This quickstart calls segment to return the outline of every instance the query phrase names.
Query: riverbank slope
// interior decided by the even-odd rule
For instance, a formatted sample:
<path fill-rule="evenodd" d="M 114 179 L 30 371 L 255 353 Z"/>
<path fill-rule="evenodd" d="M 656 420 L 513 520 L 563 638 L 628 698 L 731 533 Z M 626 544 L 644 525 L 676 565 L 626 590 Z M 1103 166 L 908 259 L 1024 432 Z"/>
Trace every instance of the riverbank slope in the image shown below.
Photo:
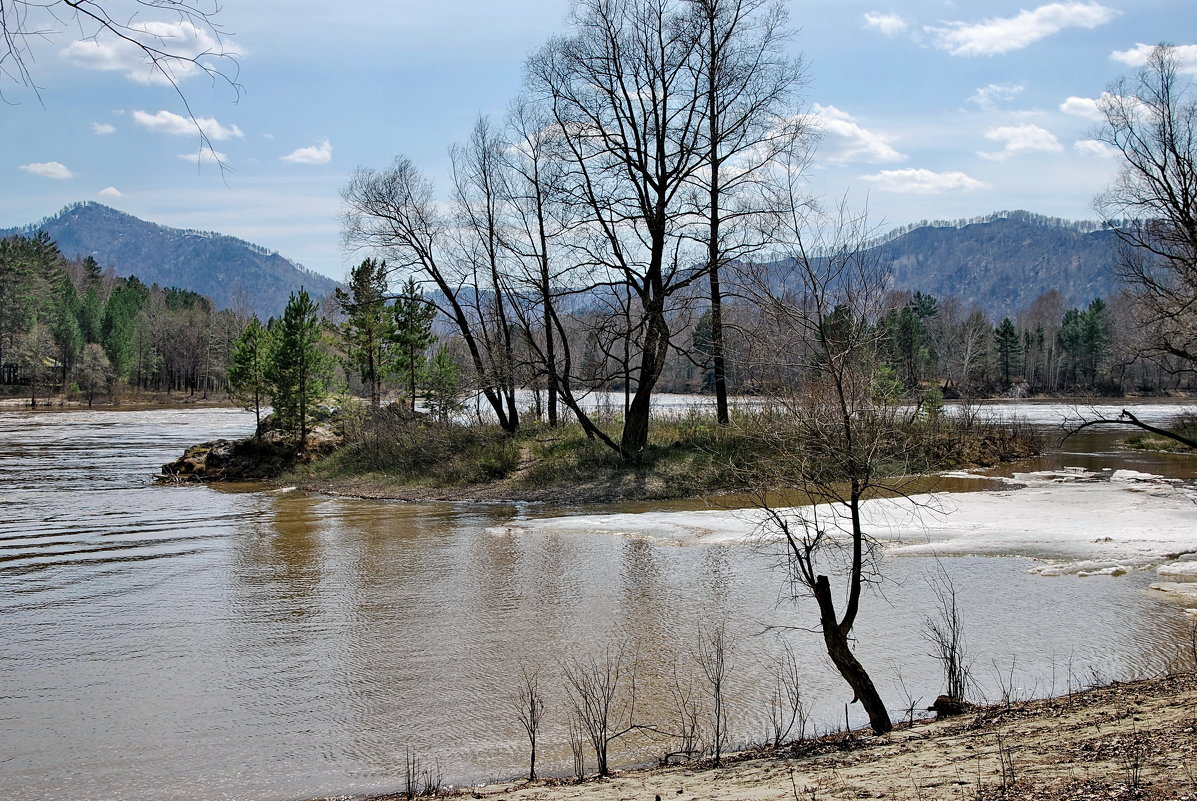
<path fill-rule="evenodd" d="M 1197 799 L 1197 675 L 1186 673 L 1106 686 L 1051 699 L 997 704 L 941 721 L 918 721 L 883 737 L 842 733 L 768 752 L 749 752 L 732 756 L 722 768 L 692 765 L 624 771 L 610 778 L 577 783 L 565 780 L 481 786 L 464 790 L 463 794 L 488 801 L 623 801 L 627 799 L 690 801 L 844 801 L 863 798 L 914 799 L 921 801 L 1016 799 L 1067 801 L 1086 799 Z M 389 801 L 403 797 L 395 794 L 374 801 Z"/>

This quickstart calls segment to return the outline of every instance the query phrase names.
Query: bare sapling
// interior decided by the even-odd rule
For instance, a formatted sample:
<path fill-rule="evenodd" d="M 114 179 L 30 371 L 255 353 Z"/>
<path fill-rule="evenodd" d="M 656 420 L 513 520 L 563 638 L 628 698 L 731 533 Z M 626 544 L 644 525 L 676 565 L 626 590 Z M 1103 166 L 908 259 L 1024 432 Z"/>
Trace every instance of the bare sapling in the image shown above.
<path fill-rule="evenodd" d="M 1004 736 L 999 727 L 995 733 L 1000 774 L 1000 789 L 1003 793 L 1007 793 L 1014 789 L 1017 782 L 1017 775 L 1012 748 L 1009 742 Z"/>
<path fill-rule="evenodd" d="M 576 724 L 589 742 L 595 754 L 599 776 L 607 776 L 610 772 L 608 755 L 611 743 L 637 730 L 656 731 L 653 727 L 635 723 L 636 689 L 636 662 L 626 653 L 626 645 L 616 648 L 608 647 L 601 657 L 573 661 L 563 666 L 567 691 L 573 708 Z"/>
<path fill-rule="evenodd" d="M 1017 656 L 1011 658 L 1011 662 L 1008 671 L 1004 671 L 995 659 L 991 661 L 999 689 L 999 698 L 1004 708 L 1009 709 L 1016 703 L 1025 699 L 1019 692 L 1015 677 L 1017 662 Z M 1068 668 L 1069 676 L 1069 695 L 1071 699 L 1073 692 L 1075 677 L 1072 670 L 1071 655 Z"/>
<path fill-rule="evenodd" d="M 536 762 L 538 738 L 543 717 L 544 703 L 539 684 L 540 669 L 529 670 L 525 664 L 521 669 L 520 682 L 512 699 L 518 719 L 529 741 L 529 782 L 536 779 Z"/>
<path fill-rule="evenodd" d="M 725 620 L 710 629 L 699 628 L 695 654 L 695 658 L 706 680 L 712 706 L 711 711 L 711 752 L 716 765 L 720 764 L 723 751 L 726 744 L 728 715 L 726 701 L 726 687 L 731 665 L 729 659 L 730 643 Z"/>
<path fill-rule="evenodd" d="M 576 720 L 570 719 L 568 729 L 568 738 L 571 751 L 574 776 L 579 782 L 583 780 L 586 772 L 585 755 L 586 734 Z"/>
<path fill-rule="evenodd" d="M 902 706 L 900 707 L 907 718 L 907 725 L 913 725 L 914 715 L 915 711 L 922 699 L 914 697 L 905 683 L 904 678 L 900 669 L 895 669 L 896 679 L 902 692 L 903 702 Z"/>
<path fill-rule="evenodd" d="M 662 764 L 669 764 L 671 758 L 686 759 L 692 758 L 700 753 L 698 744 L 701 734 L 701 706 L 693 679 L 689 677 L 682 679 L 675 666 L 673 678 L 669 691 L 674 717 L 676 749 L 664 753 Z"/>
<path fill-rule="evenodd" d="M 774 458 L 747 474 L 764 514 L 760 528 L 762 546 L 769 548 L 786 574 L 793 600 L 813 599 L 827 655 L 862 706 L 875 733 L 884 734 L 894 727 L 885 703 L 861 659 L 854 630 L 866 590 L 880 579 L 880 544 L 865 502 L 875 497 L 905 497 L 905 504 L 918 505 L 910 496 L 908 476 L 916 472 L 916 441 L 901 396 L 886 383 L 879 326 L 888 272 L 863 246 L 867 225 L 841 208 L 838 214 L 822 215 L 805 192 L 802 154 L 797 152 L 772 181 L 768 236 L 775 249 L 776 261 L 743 265 L 737 278 L 742 294 L 759 309 L 748 335 L 754 350 L 748 357 L 758 390 L 771 406 L 770 413 L 744 422 Z M 801 492 L 811 505 L 775 505 L 777 490 Z"/>
<path fill-rule="evenodd" d="M 771 667 L 772 686 L 768 702 L 768 712 L 769 728 L 766 734 L 767 743 L 775 747 L 779 746 L 791 737 L 797 728 L 796 740 L 804 740 L 809 714 L 800 689 L 800 670 L 796 656 L 791 645 L 787 641 L 784 645 L 784 653 L 773 660 Z"/>
<path fill-rule="evenodd" d="M 431 797 L 437 795 L 440 791 L 442 783 L 442 777 L 439 759 L 430 766 L 424 762 L 413 749 L 409 748 L 405 751 L 404 772 L 404 797 L 409 801 L 418 797 Z"/>
<path fill-rule="evenodd" d="M 928 582 L 936 599 L 935 614 L 924 618 L 924 636 L 932 646 L 932 655 L 940 664 L 944 675 L 946 699 L 938 699 L 934 708 L 941 716 L 961 711 L 966 701 L 972 682 L 971 669 L 966 650 L 963 616 L 958 604 L 955 586 L 941 565 L 939 574 L 928 578 Z"/>

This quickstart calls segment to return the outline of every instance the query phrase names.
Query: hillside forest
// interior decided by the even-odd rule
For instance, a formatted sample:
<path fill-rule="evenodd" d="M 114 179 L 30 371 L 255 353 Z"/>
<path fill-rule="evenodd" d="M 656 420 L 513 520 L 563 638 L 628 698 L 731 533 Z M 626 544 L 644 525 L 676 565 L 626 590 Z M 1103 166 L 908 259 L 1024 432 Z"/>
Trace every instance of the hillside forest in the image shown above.
<path fill-rule="evenodd" d="M 193 397 L 227 396 L 234 353 L 253 317 L 243 310 L 217 310 L 209 299 L 191 291 L 142 283 L 136 277 L 118 278 L 112 269 L 102 272 L 93 259 L 67 259 L 46 234 L 0 239 L 0 362 L 9 394 L 23 394 L 36 403 L 57 394 L 86 401 L 113 401 L 149 393 Z M 880 359 L 888 379 L 904 393 L 977 398 L 1009 394 L 1120 395 L 1126 393 L 1158 393 L 1187 388 L 1183 378 L 1139 357 L 1142 345 L 1128 295 L 1096 298 L 1083 308 L 1067 308 L 1062 292 L 1049 288 L 1012 318 L 994 320 L 978 307 L 917 292 L 886 292 L 875 320 Z M 390 293 L 377 261 L 369 258 L 352 271 L 347 290 L 319 302 L 320 348 L 334 370 L 333 384 L 373 401 L 402 398 L 406 404 L 443 396 L 446 370 L 460 374 L 453 392 L 463 398 L 479 391 L 465 343 L 444 314 L 437 315 L 438 298 L 424 294 L 411 282 Z M 624 396 L 636 387 L 634 354 L 614 323 L 609 301 L 596 292 L 591 302 L 576 301 L 567 326 L 588 377 L 579 391 L 602 390 Z M 662 393 L 710 392 L 713 379 L 709 308 L 698 295 L 672 322 L 675 342 L 657 387 Z M 727 382 L 732 394 L 756 395 L 768 375 L 766 361 L 753 345 L 753 321 L 759 314 L 749 302 L 725 305 Z M 526 330 L 513 345 L 512 384 L 529 390 L 532 417 L 548 419 L 546 373 Z M 495 298 L 478 295 L 467 306 L 480 315 Z M 435 377 L 426 366 L 435 361 L 440 369 Z"/>

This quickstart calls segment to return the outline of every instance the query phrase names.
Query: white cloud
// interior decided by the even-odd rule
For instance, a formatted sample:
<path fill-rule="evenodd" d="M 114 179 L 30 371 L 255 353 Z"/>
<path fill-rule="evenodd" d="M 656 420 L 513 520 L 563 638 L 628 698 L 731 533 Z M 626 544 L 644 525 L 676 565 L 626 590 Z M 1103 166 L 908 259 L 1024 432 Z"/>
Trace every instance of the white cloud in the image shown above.
<path fill-rule="evenodd" d="M 956 21 L 946 23 L 941 27 L 927 26 L 926 30 L 934 36 L 938 47 L 959 56 L 993 55 L 1024 48 L 1039 40 L 1071 27 L 1093 28 L 1112 20 L 1118 12 L 1095 2 L 1081 2 L 1070 0 L 1066 2 L 1053 2 L 1031 10 L 1022 10 L 1014 17 L 988 19 L 974 24 Z"/>
<path fill-rule="evenodd" d="M 133 119 L 135 123 L 153 132 L 175 135 L 196 135 L 197 129 L 211 140 L 225 140 L 231 138 L 244 138 L 244 134 L 238 126 L 232 125 L 226 127 L 212 117 L 199 117 L 192 119 L 164 110 L 152 114 L 136 109 L 133 113 Z"/>
<path fill-rule="evenodd" d="M 92 129 L 95 134 L 102 135 L 112 134 L 116 132 L 116 127 L 110 124 L 104 123 L 92 123 Z"/>
<path fill-rule="evenodd" d="M 324 139 L 320 144 L 312 146 L 300 148 L 286 155 L 280 157 L 280 160 L 293 163 L 320 165 L 330 163 L 332 156 L 332 147 L 328 139 Z"/>
<path fill-rule="evenodd" d="M 1074 150 L 1081 155 L 1105 158 L 1111 158 L 1118 155 L 1117 151 L 1113 148 L 1106 144 L 1097 140 L 1089 139 L 1074 142 Z"/>
<path fill-rule="evenodd" d="M 1124 51 L 1115 51 L 1110 55 L 1111 59 L 1133 67 L 1142 67 L 1146 64 L 1154 45 L 1138 43 L 1135 47 Z M 1197 44 L 1171 46 L 1172 55 L 1176 58 L 1180 72 L 1197 75 Z"/>
<path fill-rule="evenodd" d="M 936 172 L 924 169 L 902 169 L 898 170 L 884 170 L 876 174 L 864 175 L 862 179 L 871 183 L 880 191 L 904 194 L 938 194 L 957 191 L 971 191 L 985 187 L 985 184 L 961 172 Z"/>
<path fill-rule="evenodd" d="M 1003 150 L 994 152 L 977 152 L 981 157 L 992 160 L 1003 160 L 1019 154 L 1034 152 L 1059 152 L 1064 148 L 1052 133 L 1038 126 L 1027 124 L 1018 126 L 1004 126 L 988 130 L 985 134 L 986 139 L 1003 143 Z"/>
<path fill-rule="evenodd" d="M 813 111 L 815 120 L 821 129 L 832 138 L 829 142 L 831 152 L 826 155 L 827 160 L 838 163 L 851 162 L 880 163 L 903 161 L 906 157 L 891 146 L 886 135 L 865 129 L 849 114 L 833 106 L 824 106 L 816 103 Z"/>
<path fill-rule="evenodd" d="M 1074 96 L 1069 96 L 1059 107 L 1060 111 L 1072 115 L 1095 121 L 1103 120 L 1103 116 L 1098 107 L 1098 101 L 1093 98 L 1086 98 Z"/>
<path fill-rule="evenodd" d="M 56 161 L 51 162 L 33 163 L 18 166 L 20 170 L 39 176 L 57 180 L 62 180 L 77 177 L 65 165 Z"/>
<path fill-rule="evenodd" d="M 116 199 L 123 198 L 126 196 L 112 185 L 99 191 L 97 196 L 110 199 Z"/>
<path fill-rule="evenodd" d="M 977 89 L 975 94 L 968 100 L 985 110 L 993 110 L 1000 103 L 1009 101 L 1026 89 L 1024 84 L 990 84 L 985 87 Z"/>
<path fill-rule="evenodd" d="M 227 163 L 228 159 L 227 154 L 204 147 L 192 153 L 179 154 L 179 158 L 196 164 L 206 164 Z"/>
<path fill-rule="evenodd" d="M 105 71 L 119 71 L 135 82 L 146 84 L 169 84 L 202 73 L 201 68 L 188 59 L 204 60 L 207 56 L 236 55 L 234 48 L 222 45 L 210 32 L 187 21 L 151 21 L 131 24 L 129 28 L 130 35 L 150 48 L 174 54 L 182 58 L 159 60 L 160 69 L 152 63 L 144 50 L 136 44 L 121 38 L 109 37 L 88 38 L 71 43 L 61 53 L 62 57 L 83 68 Z"/>
<path fill-rule="evenodd" d="M 887 36 L 895 36 L 906 30 L 908 26 L 905 20 L 897 14 L 884 14 L 876 12 L 869 12 L 864 15 L 866 28 L 876 30 Z"/>

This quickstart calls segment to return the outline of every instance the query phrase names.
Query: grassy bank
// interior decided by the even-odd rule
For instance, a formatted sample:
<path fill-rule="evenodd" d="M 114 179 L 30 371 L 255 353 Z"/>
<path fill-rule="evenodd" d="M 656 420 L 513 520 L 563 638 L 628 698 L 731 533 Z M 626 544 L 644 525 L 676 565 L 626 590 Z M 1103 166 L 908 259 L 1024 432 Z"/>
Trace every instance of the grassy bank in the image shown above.
<path fill-rule="evenodd" d="M 495 426 L 438 424 L 406 419 L 382 409 L 370 415 L 346 435 L 344 444 L 330 457 L 298 468 L 283 479 L 325 491 L 380 497 L 562 498 L 571 500 L 666 499 L 756 490 L 766 476 L 774 486 L 790 486 L 787 464 L 819 456 L 817 445 L 785 419 L 754 411 L 738 411 L 729 427 L 718 426 L 712 415 L 696 412 L 654 421 L 648 448 L 636 464 L 626 464 L 612 449 L 586 435 L 576 423 L 555 428 L 528 425 L 512 436 Z M 985 423 L 966 423 L 943 417 L 891 426 L 880 439 L 885 456 L 878 459 L 878 471 L 889 475 L 912 474 L 965 466 L 986 466 L 1035 454 L 1041 447 L 1037 436 L 1027 427 Z M 840 466 L 830 451 L 820 467 L 833 481 Z M 619 430 L 619 419 L 606 420 L 612 436 Z M 779 443 L 785 443 L 786 454 L 779 453 Z"/>
<path fill-rule="evenodd" d="M 1140 433 L 1128 437 L 1121 443 L 1124 447 L 1135 450 L 1184 453 L 1192 453 L 1192 449 L 1174 439 L 1169 438 L 1152 433 Z M 1186 414 L 1180 418 L 1177 424 L 1167 429 L 1172 432 L 1192 440 L 1197 440 L 1197 416 Z"/>

